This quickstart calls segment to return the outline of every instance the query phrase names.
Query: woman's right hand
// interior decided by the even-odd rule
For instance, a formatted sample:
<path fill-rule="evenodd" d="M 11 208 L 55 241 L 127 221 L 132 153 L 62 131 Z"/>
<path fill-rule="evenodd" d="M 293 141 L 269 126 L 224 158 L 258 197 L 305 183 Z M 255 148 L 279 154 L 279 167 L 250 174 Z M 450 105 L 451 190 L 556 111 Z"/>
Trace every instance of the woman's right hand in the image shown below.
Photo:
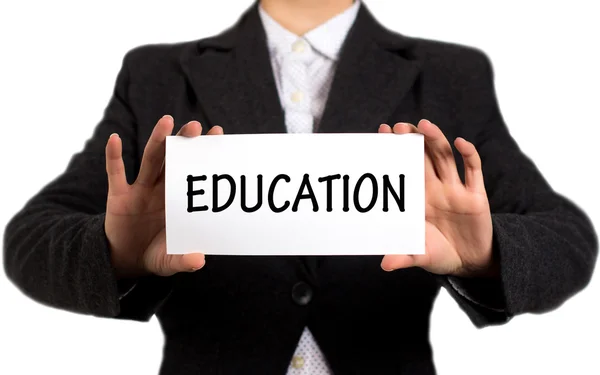
<path fill-rule="evenodd" d="M 167 255 L 166 250 L 165 221 L 165 175 L 164 168 L 166 137 L 172 134 L 174 126 L 173 118 L 167 115 L 161 118 L 156 125 L 145 148 L 139 173 L 135 182 L 130 186 L 127 181 L 122 156 L 122 143 L 120 137 L 116 134 L 111 135 L 106 146 L 106 167 L 109 185 L 105 221 L 105 230 L 111 250 L 111 260 L 118 278 L 128 278 L 151 274 L 169 276 L 178 272 L 192 272 L 202 268 L 205 262 L 203 254 L 199 253 L 180 255 Z M 193 121 L 183 126 L 177 135 L 188 137 L 200 136 L 202 131 L 200 123 Z M 206 134 L 211 135 L 223 134 L 223 129 L 216 125 Z"/>

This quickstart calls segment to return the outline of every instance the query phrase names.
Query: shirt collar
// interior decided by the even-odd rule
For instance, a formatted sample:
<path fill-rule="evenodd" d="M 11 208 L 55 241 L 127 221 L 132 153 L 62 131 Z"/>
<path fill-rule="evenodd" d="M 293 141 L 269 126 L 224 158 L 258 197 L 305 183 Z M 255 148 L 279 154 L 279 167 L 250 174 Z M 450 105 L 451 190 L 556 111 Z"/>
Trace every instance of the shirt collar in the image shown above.
<path fill-rule="evenodd" d="M 343 43 L 357 16 L 360 6 L 360 0 L 355 0 L 352 6 L 319 26 L 305 34 L 301 37 L 309 43 L 313 49 L 330 59 L 337 61 Z M 267 37 L 267 42 L 269 50 L 277 53 L 288 53 L 293 43 L 299 39 L 299 37 L 282 26 L 276 21 L 265 11 L 259 5 L 259 12 Z"/>

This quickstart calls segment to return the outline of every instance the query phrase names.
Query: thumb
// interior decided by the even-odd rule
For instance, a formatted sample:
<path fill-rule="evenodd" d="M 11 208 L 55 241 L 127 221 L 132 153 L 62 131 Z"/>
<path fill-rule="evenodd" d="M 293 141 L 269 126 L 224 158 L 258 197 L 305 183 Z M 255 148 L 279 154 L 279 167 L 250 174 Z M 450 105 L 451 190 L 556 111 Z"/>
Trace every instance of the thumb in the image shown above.
<path fill-rule="evenodd" d="M 428 258 L 426 254 L 411 255 L 405 254 L 389 254 L 385 255 L 381 263 L 381 268 L 386 271 L 391 271 L 399 269 L 414 267 L 422 267 L 427 264 Z"/>
<path fill-rule="evenodd" d="M 146 250 L 144 254 L 145 264 L 147 271 L 160 276 L 169 276 L 181 272 L 193 272 L 203 267 L 205 263 L 205 259 L 204 254 L 199 253 L 179 254 L 167 254 L 166 247 L 166 230 L 164 227 L 156 236 Z"/>
<path fill-rule="evenodd" d="M 205 258 L 204 254 L 200 253 L 188 253 L 190 254 L 176 255 L 167 255 L 170 270 L 173 274 L 181 272 L 194 272 L 202 268 L 205 264 Z"/>

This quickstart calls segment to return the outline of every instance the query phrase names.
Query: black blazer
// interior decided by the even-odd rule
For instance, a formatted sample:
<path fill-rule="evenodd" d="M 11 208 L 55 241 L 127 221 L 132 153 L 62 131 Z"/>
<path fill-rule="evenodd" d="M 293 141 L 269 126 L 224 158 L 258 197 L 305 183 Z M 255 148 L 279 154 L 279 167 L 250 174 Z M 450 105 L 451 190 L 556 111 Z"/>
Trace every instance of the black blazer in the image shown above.
<path fill-rule="evenodd" d="M 446 287 L 477 327 L 507 322 L 515 314 L 553 310 L 590 281 L 597 253 L 597 240 L 588 218 L 568 200 L 555 193 L 511 137 L 501 117 L 495 95 L 491 64 L 483 53 L 473 48 L 406 37 L 382 28 L 363 5 L 343 47 L 327 105 L 317 132 L 376 132 L 380 123 L 413 122 L 425 117 L 438 124 L 450 139 L 461 136 L 475 143 L 481 155 L 493 219 L 494 247 L 501 262 L 501 280 L 454 280 L 462 285 L 460 293 L 448 284 L 448 278 L 435 276 L 417 268 L 387 273 L 380 269 L 381 256 L 297 257 L 242 257 L 208 256 L 203 270 L 163 278 L 154 276 L 136 280 L 136 287 L 120 299 L 129 282 L 115 280 L 103 226 L 107 189 L 103 150 L 110 133 L 118 132 L 124 143 L 124 155 L 129 181 L 134 181 L 146 142 L 156 121 L 164 114 L 174 115 L 177 129 L 194 118 L 205 126 L 222 125 L 227 133 L 282 133 L 286 131 L 265 41 L 265 36 L 255 3 L 234 27 L 215 37 L 173 45 L 156 45 L 137 48 L 127 54 L 104 116 L 83 150 L 74 156 L 65 172 L 29 201 L 5 228 L 4 259 L 7 276 L 26 294 L 44 304 L 84 314 L 146 321 L 155 313 L 166 336 L 161 374 L 285 374 L 303 328 L 308 325 L 326 356 L 334 374 L 435 374 L 428 333 L 431 308 L 441 285 Z M 462 175 L 462 160 L 456 159 Z"/>

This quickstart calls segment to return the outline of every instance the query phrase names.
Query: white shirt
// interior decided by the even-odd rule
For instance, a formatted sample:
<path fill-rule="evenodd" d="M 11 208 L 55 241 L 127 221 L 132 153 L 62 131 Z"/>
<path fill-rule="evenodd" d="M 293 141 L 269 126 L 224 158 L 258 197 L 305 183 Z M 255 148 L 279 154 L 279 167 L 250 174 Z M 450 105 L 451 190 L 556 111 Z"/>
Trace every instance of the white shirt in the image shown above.
<path fill-rule="evenodd" d="M 266 34 L 268 47 L 279 97 L 285 116 L 285 122 L 288 133 L 311 133 L 322 117 L 342 45 L 356 18 L 361 3 L 357 0 L 350 8 L 300 37 L 281 26 L 259 6 L 259 12 Z M 287 372 L 288 375 L 332 375 L 326 360 L 317 343 L 309 330 L 305 327 Z"/>
<path fill-rule="evenodd" d="M 334 75 L 342 45 L 356 18 L 360 5 L 360 1 L 355 1 L 353 5 L 345 11 L 332 18 L 323 24 L 300 37 L 284 28 L 271 17 L 259 6 L 259 14 L 266 32 L 268 46 L 276 84 L 281 104 L 284 111 L 286 127 L 289 133 L 310 133 L 321 119 Z"/>

